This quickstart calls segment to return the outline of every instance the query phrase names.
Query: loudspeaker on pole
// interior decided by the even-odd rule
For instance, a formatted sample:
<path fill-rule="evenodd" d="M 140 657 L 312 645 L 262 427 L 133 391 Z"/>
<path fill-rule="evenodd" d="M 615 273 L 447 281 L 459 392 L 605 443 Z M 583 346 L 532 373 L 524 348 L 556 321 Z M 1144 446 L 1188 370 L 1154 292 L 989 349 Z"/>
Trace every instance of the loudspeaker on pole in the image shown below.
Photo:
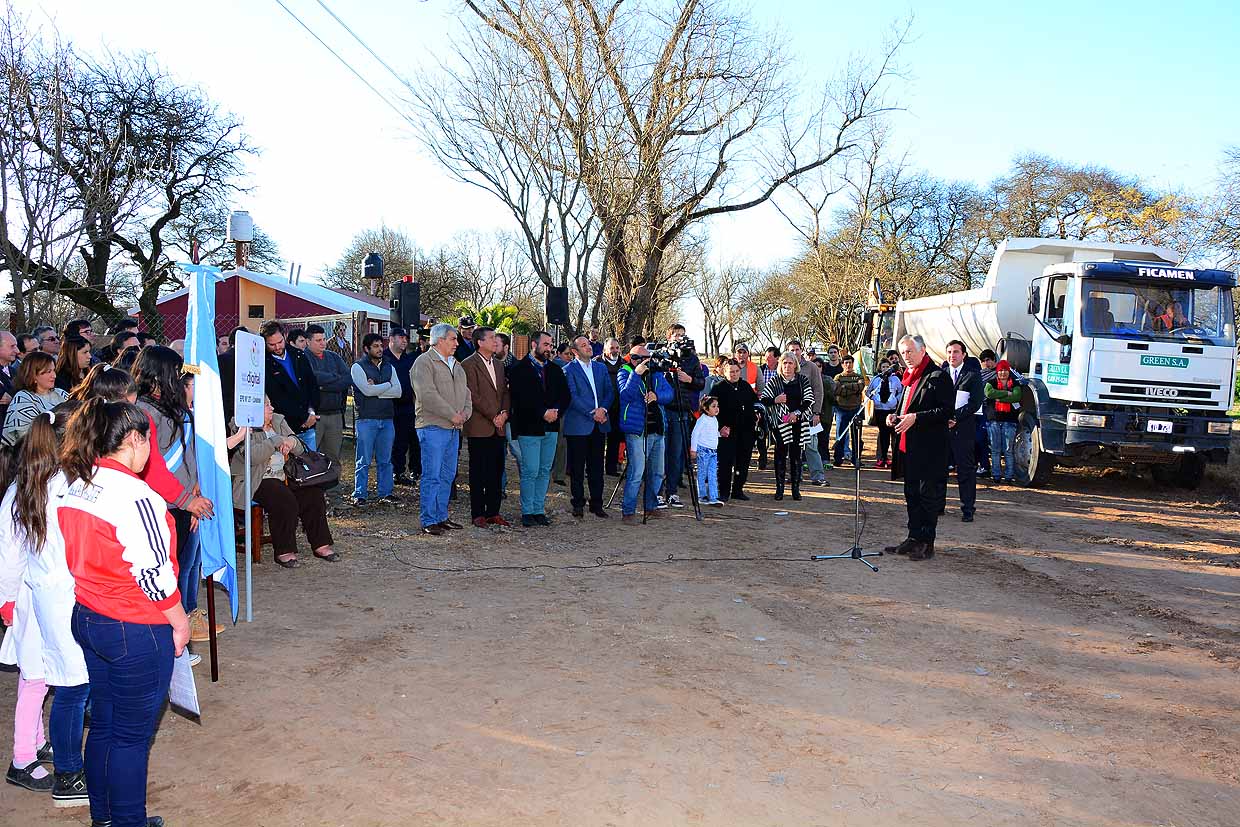
<path fill-rule="evenodd" d="M 548 287 L 546 293 L 546 300 L 545 304 L 547 321 L 547 325 L 566 325 L 569 321 L 568 292 L 566 287 Z"/>
<path fill-rule="evenodd" d="M 408 276 L 403 280 L 392 284 L 389 297 L 390 313 L 390 324 L 404 327 L 416 341 L 417 331 L 420 326 L 420 284 L 412 280 L 413 276 Z"/>

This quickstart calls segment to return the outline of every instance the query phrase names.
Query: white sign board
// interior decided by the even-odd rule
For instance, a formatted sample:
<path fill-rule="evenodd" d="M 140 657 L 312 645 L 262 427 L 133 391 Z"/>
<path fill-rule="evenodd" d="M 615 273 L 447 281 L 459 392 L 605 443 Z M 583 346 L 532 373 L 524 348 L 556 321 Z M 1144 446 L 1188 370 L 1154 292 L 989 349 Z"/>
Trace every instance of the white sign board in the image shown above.
<path fill-rule="evenodd" d="M 261 428 L 264 423 L 265 367 L 265 342 L 259 335 L 243 331 L 237 331 L 234 349 L 235 363 L 235 419 L 238 427 L 252 427 Z"/>

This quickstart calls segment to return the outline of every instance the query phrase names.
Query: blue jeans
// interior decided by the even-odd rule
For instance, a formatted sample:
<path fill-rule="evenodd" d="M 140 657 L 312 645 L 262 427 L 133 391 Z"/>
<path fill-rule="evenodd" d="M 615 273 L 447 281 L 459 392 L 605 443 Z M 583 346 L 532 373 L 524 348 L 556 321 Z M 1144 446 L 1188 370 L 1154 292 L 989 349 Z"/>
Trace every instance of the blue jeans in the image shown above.
<path fill-rule="evenodd" d="M 1004 479 L 1008 481 L 1013 481 L 1015 472 L 1014 457 L 1014 439 L 1016 431 L 1016 423 L 1008 422 L 989 421 L 987 425 L 990 444 L 991 472 L 994 479 Z M 1000 464 L 1001 457 L 1005 465 Z"/>
<path fill-rule="evenodd" d="M 49 722 L 49 738 L 54 754 L 54 768 L 56 773 L 72 773 L 83 769 L 82 741 L 85 707 L 90 694 L 89 682 L 75 686 L 59 686 L 55 688 Z"/>
<path fill-rule="evenodd" d="M 817 481 L 825 478 L 825 470 L 824 459 L 829 463 L 830 455 L 824 458 L 819 450 L 817 436 L 810 438 L 802 454 L 803 459 L 808 469 L 811 480 Z M 824 419 L 820 422 L 829 433 L 830 419 Z"/>
<path fill-rule="evenodd" d="M 520 477 L 521 508 L 523 516 L 543 515 L 545 511 L 545 501 L 559 436 L 558 432 L 550 432 L 542 436 L 520 436 L 515 440 L 518 450 Z"/>
<path fill-rule="evenodd" d="M 697 451 L 697 478 L 699 494 L 704 502 L 714 502 L 719 500 L 718 477 L 718 455 L 717 450 L 700 446 Z"/>
<path fill-rule="evenodd" d="M 665 493 L 669 498 L 677 494 L 685 462 L 685 450 L 694 425 L 692 413 L 668 410 L 666 414 L 665 447 Z M 684 425 L 683 434 L 680 422 Z"/>
<path fill-rule="evenodd" d="M 167 700 L 174 655 L 171 626 L 165 623 L 146 625 L 115 620 L 77 603 L 72 614 L 72 631 L 84 654 L 90 680 L 92 723 L 85 747 L 85 768 L 92 820 L 112 822 L 113 827 L 141 827 L 147 823 L 146 798 L 149 750 L 161 709 Z"/>
<path fill-rule="evenodd" d="M 622 503 L 622 515 L 630 515 L 636 512 L 638 493 L 645 479 L 644 500 L 644 509 L 648 512 L 658 508 L 657 496 L 663 484 L 665 461 L 664 434 L 625 434 L 627 468 Z"/>
<path fill-rule="evenodd" d="M 852 433 L 849 424 L 860 408 L 834 408 L 837 441 L 834 449 L 835 465 L 842 465 L 844 454 L 850 451 L 855 463 L 860 464 L 861 445 L 852 445 Z"/>
<path fill-rule="evenodd" d="M 422 473 L 420 488 L 420 515 L 422 528 L 448 521 L 448 500 L 451 486 L 457 472 L 459 449 L 459 431 L 435 426 L 416 429 L 421 449 Z"/>
<path fill-rule="evenodd" d="M 356 423 L 356 453 L 354 498 L 359 499 L 366 499 L 369 483 L 369 470 L 372 460 L 377 464 L 377 494 L 381 498 L 392 494 L 394 481 L 391 458 L 395 435 L 394 422 L 389 419 L 358 419 Z"/>
<path fill-rule="evenodd" d="M 201 564 L 201 553 L 200 532 L 196 530 L 188 534 L 183 551 L 178 560 L 178 588 L 181 594 L 182 605 L 187 614 L 196 609 L 201 576 L 200 570 Z"/>

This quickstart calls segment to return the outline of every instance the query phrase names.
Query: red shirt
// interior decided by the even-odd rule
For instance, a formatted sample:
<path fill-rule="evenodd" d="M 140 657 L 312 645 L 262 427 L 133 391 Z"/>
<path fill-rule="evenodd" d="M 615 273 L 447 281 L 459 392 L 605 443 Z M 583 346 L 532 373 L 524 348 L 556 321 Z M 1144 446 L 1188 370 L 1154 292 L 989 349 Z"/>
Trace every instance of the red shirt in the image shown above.
<path fill-rule="evenodd" d="M 57 512 L 65 543 L 66 560 L 75 580 L 75 598 L 83 605 L 112 619 L 141 624 L 167 624 L 163 611 L 180 602 L 175 551 L 175 524 L 164 500 L 131 470 L 107 458 L 98 461 L 91 482 L 79 480 L 71 485 Z"/>

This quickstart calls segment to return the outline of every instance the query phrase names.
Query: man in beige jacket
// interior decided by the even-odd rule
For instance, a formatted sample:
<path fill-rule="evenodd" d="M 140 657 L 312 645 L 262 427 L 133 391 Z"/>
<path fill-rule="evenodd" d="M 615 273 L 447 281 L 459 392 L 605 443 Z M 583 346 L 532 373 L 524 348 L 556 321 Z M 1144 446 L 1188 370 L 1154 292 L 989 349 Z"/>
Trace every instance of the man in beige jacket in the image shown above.
<path fill-rule="evenodd" d="M 464 526 L 448 519 L 448 495 L 457 470 L 460 432 L 472 414 L 472 402 L 464 370 L 454 357 L 458 342 L 458 333 L 450 324 L 437 324 L 430 329 L 431 350 L 414 362 L 411 372 L 415 401 L 415 425 L 422 453 L 422 475 L 420 491 L 422 533 L 437 536 L 449 529 L 458 529 Z"/>
<path fill-rule="evenodd" d="M 499 514 L 506 447 L 505 426 L 509 418 L 510 396 L 504 365 L 495 355 L 500 340 L 491 327 L 476 327 L 473 334 L 475 352 L 461 362 L 472 401 L 472 414 L 463 429 L 469 444 L 469 474 L 472 524 L 481 528 L 490 525 L 509 526 L 508 522 Z"/>

